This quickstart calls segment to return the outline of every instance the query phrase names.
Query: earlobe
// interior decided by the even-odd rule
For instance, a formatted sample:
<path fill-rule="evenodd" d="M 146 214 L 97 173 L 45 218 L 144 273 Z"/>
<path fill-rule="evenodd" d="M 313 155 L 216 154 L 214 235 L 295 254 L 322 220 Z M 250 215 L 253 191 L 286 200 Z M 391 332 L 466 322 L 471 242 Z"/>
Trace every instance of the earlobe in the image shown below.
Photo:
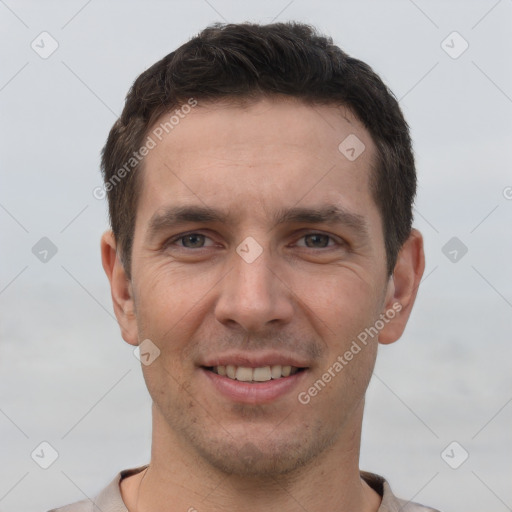
<path fill-rule="evenodd" d="M 101 239 L 101 251 L 102 265 L 110 283 L 114 312 L 120 327 L 123 339 L 128 343 L 134 345 L 138 345 L 138 340 L 132 284 L 127 275 L 120 257 L 116 241 L 112 231 L 108 230 L 103 235 Z"/>
<path fill-rule="evenodd" d="M 400 250 L 394 270 L 389 282 L 386 296 L 384 313 L 389 320 L 379 335 L 379 342 L 383 344 L 389 344 L 398 340 L 404 331 L 415 301 L 419 285 L 424 271 L 425 263 L 423 240 L 421 233 L 413 228 L 409 237 Z"/>

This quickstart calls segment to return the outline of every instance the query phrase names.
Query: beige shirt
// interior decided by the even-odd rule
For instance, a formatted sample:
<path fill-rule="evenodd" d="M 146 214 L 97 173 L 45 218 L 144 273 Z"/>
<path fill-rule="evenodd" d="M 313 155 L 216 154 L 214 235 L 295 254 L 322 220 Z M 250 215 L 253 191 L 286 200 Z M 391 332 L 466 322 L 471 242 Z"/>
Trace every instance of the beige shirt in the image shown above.
<path fill-rule="evenodd" d="M 120 489 L 120 483 L 123 478 L 133 475 L 145 469 L 147 466 L 121 471 L 108 486 L 99 493 L 92 501 L 87 499 L 82 501 L 49 511 L 50 512 L 128 512 L 128 511 L 123 501 Z M 381 504 L 377 512 L 440 512 L 434 509 L 400 499 L 394 496 L 388 483 L 383 477 L 372 473 L 365 472 L 361 472 L 361 476 L 369 486 L 373 488 L 382 498 Z"/>

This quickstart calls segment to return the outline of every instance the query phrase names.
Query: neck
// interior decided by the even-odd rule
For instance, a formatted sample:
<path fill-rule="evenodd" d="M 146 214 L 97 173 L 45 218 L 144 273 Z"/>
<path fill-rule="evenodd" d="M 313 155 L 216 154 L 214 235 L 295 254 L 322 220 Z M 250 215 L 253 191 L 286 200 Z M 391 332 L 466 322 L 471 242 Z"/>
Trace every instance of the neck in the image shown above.
<path fill-rule="evenodd" d="M 243 509 L 259 512 L 274 510 L 286 512 L 305 510 L 316 512 L 328 510 L 340 512 L 359 510 L 365 512 L 376 512 L 380 504 L 380 496 L 361 479 L 358 466 L 363 403 L 337 439 L 312 462 L 284 475 L 265 477 L 251 477 L 224 473 L 208 464 L 172 430 L 167 425 L 153 405 L 153 432 L 151 461 L 148 469 L 130 478 L 131 482 L 123 482 L 121 489 L 125 503 L 130 512 L 151 512 L 157 510 L 164 512 L 175 510 L 209 512 Z"/>

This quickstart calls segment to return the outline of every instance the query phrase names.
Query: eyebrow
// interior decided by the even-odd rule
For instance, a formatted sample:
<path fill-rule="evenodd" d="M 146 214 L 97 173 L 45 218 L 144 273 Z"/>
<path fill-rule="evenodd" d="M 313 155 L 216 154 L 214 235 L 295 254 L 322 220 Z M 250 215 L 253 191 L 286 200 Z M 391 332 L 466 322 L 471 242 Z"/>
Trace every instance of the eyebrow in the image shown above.
<path fill-rule="evenodd" d="M 273 215 L 274 226 L 287 223 L 343 225 L 358 233 L 361 238 L 369 238 L 368 224 L 363 216 L 349 211 L 338 205 L 329 204 L 318 207 L 294 207 L 286 209 L 282 208 Z M 169 207 L 161 211 L 155 213 L 148 223 L 147 238 L 152 239 L 161 231 L 187 223 L 202 223 L 211 224 L 216 223 L 227 224 L 229 220 L 229 213 L 204 206 L 186 205 Z"/>
<path fill-rule="evenodd" d="M 278 210 L 274 216 L 275 225 L 286 223 L 327 224 L 333 225 L 338 224 L 343 225 L 360 232 L 363 236 L 368 236 L 368 227 L 365 218 L 361 215 L 351 212 L 340 206 L 328 204 L 317 208 L 310 208 L 296 207 Z"/>
<path fill-rule="evenodd" d="M 169 207 L 160 212 L 156 212 L 149 221 L 147 236 L 150 240 L 161 231 L 189 222 L 202 223 L 226 223 L 229 217 L 223 212 L 209 208 L 200 206 L 176 206 Z"/>

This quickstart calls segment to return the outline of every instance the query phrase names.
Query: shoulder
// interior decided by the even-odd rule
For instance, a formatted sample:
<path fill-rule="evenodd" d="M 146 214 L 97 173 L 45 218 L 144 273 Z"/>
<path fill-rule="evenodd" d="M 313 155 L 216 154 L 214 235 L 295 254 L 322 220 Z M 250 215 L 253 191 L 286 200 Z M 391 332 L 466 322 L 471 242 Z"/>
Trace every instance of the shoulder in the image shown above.
<path fill-rule="evenodd" d="M 382 498 L 381 504 L 377 512 L 440 512 L 439 510 L 399 498 L 393 493 L 389 484 L 386 479 L 379 475 L 367 472 L 360 472 L 361 476 L 365 482 L 377 492 Z"/>
<path fill-rule="evenodd" d="M 115 476 L 108 486 L 103 489 L 94 499 L 86 499 L 61 507 L 53 509 L 47 512 L 128 512 L 124 503 L 119 485 L 122 479 L 140 472 L 147 467 L 147 465 L 136 468 L 123 470 Z"/>
<path fill-rule="evenodd" d="M 97 508 L 94 505 L 92 501 L 88 500 L 83 500 L 78 502 L 61 507 L 53 509 L 47 512 L 99 512 Z"/>
<path fill-rule="evenodd" d="M 398 509 L 402 512 L 440 512 L 439 510 L 422 505 L 414 502 L 408 501 L 395 497 L 396 502 L 398 503 L 400 508 Z"/>

